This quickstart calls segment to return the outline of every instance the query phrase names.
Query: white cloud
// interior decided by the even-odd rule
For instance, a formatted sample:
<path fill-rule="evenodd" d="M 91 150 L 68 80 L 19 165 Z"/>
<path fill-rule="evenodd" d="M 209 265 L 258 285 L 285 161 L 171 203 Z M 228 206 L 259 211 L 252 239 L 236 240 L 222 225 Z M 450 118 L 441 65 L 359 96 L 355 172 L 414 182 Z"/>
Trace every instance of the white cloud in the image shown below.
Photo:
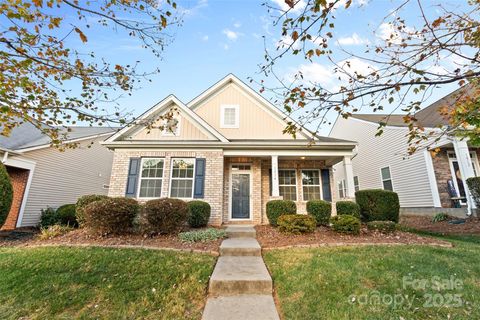
<path fill-rule="evenodd" d="M 286 36 L 282 36 L 282 37 L 280 40 L 276 41 L 276 46 L 280 48 L 286 48 L 293 44 L 292 49 L 299 49 L 300 47 L 300 45 L 299 41 L 295 42 L 293 40 L 290 35 L 284 35 Z"/>
<path fill-rule="evenodd" d="M 178 9 L 179 12 L 185 16 L 183 17 L 190 17 L 198 13 L 199 10 L 208 6 L 208 0 L 198 0 L 196 4 L 192 7 L 188 8 L 184 8 L 180 7 Z"/>
<path fill-rule="evenodd" d="M 241 27 L 241 23 L 237 22 L 232 25 L 236 28 L 240 28 Z"/>
<path fill-rule="evenodd" d="M 364 38 L 361 38 L 357 33 L 353 33 L 351 36 L 347 37 L 342 37 L 337 40 L 338 44 L 347 46 L 356 45 L 360 45 L 367 44 L 369 43 L 368 39 Z"/>
<path fill-rule="evenodd" d="M 288 81 L 292 82 L 296 80 L 303 83 L 314 83 L 330 90 L 334 90 L 347 81 L 356 74 L 366 76 L 377 70 L 374 66 L 357 58 L 353 58 L 338 62 L 338 68 L 331 65 L 325 65 L 313 62 L 313 63 L 299 65 L 296 69 L 291 69 L 289 73 L 287 73 L 285 77 Z M 295 73 L 300 73 L 303 75 L 303 79 L 295 79 Z"/>
<path fill-rule="evenodd" d="M 285 0 L 272 0 L 282 11 L 286 11 L 290 9 L 289 13 L 290 12 L 293 13 L 297 13 L 304 9 L 306 5 L 306 2 L 303 0 L 292 0 L 295 1 L 295 4 L 293 8 L 289 8 L 291 7 L 285 3 Z"/>
<path fill-rule="evenodd" d="M 209 40 L 209 36 L 208 35 L 204 35 L 201 39 L 203 40 L 201 41 L 208 41 Z"/>
<path fill-rule="evenodd" d="M 229 29 L 225 29 L 221 32 L 224 34 L 225 34 L 228 39 L 232 41 L 236 41 L 238 38 L 238 37 L 242 35 L 240 32 L 236 32 Z"/>
<path fill-rule="evenodd" d="M 224 50 L 229 50 L 229 45 L 228 44 L 224 44 L 223 46 Z"/>
<path fill-rule="evenodd" d="M 402 34 L 397 30 L 395 26 L 391 23 L 383 22 L 378 28 L 375 33 L 377 37 L 385 41 L 386 41 L 390 42 L 394 44 L 398 44 L 402 43 Z M 414 29 L 407 26 L 402 29 L 402 33 L 405 33 L 412 37 L 416 37 Z"/>

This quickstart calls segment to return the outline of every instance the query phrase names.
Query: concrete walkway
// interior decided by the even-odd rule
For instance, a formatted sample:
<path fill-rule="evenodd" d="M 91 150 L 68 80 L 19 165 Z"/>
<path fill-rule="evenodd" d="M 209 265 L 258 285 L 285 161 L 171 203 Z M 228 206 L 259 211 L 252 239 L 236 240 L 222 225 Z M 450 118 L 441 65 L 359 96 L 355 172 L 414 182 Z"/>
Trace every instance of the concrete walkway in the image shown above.
<path fill-rule="evenodd" d="M 227 227 L 228 238 L 223 241 L 220 247 L 220 255 L 209 282 L 209 296 L 204 311 L 202 320 L 278 320 L 279 318 L 272 295 L 272 280 L 261 256 L 261 247 L 256 239 L 256 233 L 253 226 L 239 225 Z"/>

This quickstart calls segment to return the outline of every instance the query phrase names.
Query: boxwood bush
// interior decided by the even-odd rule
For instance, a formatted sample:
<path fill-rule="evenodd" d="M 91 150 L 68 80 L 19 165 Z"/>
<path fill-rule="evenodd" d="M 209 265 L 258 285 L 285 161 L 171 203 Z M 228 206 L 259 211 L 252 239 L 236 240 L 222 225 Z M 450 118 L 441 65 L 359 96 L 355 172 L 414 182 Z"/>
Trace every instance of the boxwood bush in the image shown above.
<path fill-rule="evenodd" d="M 371 221 L 367 223 L 367 227 L 370 231 L 371 230 L 379 231 L 383 233 L 391 233 L 395 231 L 396 229 L 396 223 L 392 221 Z"/>
<path fill-rule="evenodd" d="M 133 226 L 133 222 L 138 212 L 139 208 L 138 202 L 134 199 L 130 198 L 106 198 L 108 199 L 99 200 L 92 202 L 85 207 L 84 208 L 85 227 L 91 230 L 92 232 L 104 235 L 107 234 L 122 234 L 130 232 Z"/>
<path fill-rule="evenodd" d="M 45 208 L 47 209 L 42 209 L 40 218 L 39 227 L 43 229 L 59 223 L 59 218 L 55 209 L 50 207 Z"/>
<path fill-rule="evenodd" d="M 469 189 L 475 202 L 476 202 L 477 208 L 480 208 L 480 177 L 471 177 L 473 178 L 469 178 L 466 180 Z"/>
<path fill-rule="evenodd" d="M 66 204 L 57 208 L 56 213 L 58 217 L 60 224 L 72 227 L 77 227 L 78 223 L 76 217 L 76 205 L 74 204 Z"/>
<path fill-rule="evenodd" d="M 360 219 L 361 218 L 360 213 L 360 206 L 356 203 L 352 201 L 339 201 L 337 202 L 336 203 L 336 209 L 337 215 L 352 215 Z"/>
<path fill-rule="evenodd" d="M 196 228 L 203 227 L 207 226 L 210 216 L 211 212 L 211 207 L 207 202 L 196 200 L 187 203 L 188 211 L 188 222 L 191 227 Z"/>
<path fill-rule="evenodd" d="M 330 221 L 332 225 L 332 229 L 337 232 L 341 233 L 350 234 L 355 234 L 355 235 L 360 233 L 360 228 L 361 226 L 360 219 L 351 215 L 338 215 L 331 218 Z"/>
<path fill-rule="evenodd" d="M 7 171 L 4 165 L 0 161 L 0 228 L 4 224 L 8 216 L 13 199 L 13 188 Z"/>
<path fill-rule="evenodd" d="M 108 199 L 109 197 L 105 195 L 96 195 L 92 194 L 94 195 L 88 195 L 82 196 L 77 200 L 76 207 L 76 220 L 80 227 L 85 223 L 85 217 L 84 219 L 85 211 L 85 207 L 89 204 L 93 202 L 101 200 Z"/>
<path fill-rule="evenodd" d="M 188 209 L 187 204 L 184 200 L 169 198 L 164 198 L 147 201 L 143 208 L 143 213 L 150 226 L 152 231 L 163 234 L 167 234 L 179 232 L 186 224 L 188 217 Z"/>
<path fill-rule="evenodd" d="M 379 189 L 372 189 L 368 190 L 360 190 L 355 193 L 356 202 L 360 207 L 361 219 L 366 222 L 371 221 L 391 221 L 398 222 L 399 218 L 399 213 L 400 205 L 398 196 L 396 192 Z"/>
<path fill-rule="evenodd" d="M 286 200 L 272 200 L 266 203 L 266 212 L 270 225 L 276 227 L 278 218 L 282 215 L 287 214 L 296 214 L 296 205 L 294 201 Z"/>
<path fill-rule="evenodd" d="M 316 220 L 313 216 L 301 214 L 289 214 L 285 215 L 281 215 L 278 219 L 278 223 L 279 231 L 287 233 L 298 234 L 314 232 L 317 224 Z"/>
<path fill-rule="evenodd" d="M 307 213 L 315 218 L 317 226 L 318 225 L 328 225 L 331 215 L 332 207 L 331 203 L 326 201 L 320 200 L 310 200 L 309 202 L 308 200 L 306 207 Z"/>

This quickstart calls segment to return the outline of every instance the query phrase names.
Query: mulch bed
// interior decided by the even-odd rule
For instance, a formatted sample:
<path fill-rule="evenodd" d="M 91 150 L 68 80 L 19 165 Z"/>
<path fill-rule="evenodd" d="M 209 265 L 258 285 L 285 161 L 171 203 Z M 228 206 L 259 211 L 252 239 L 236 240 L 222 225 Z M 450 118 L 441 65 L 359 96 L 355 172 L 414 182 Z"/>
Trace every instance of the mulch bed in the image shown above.
<path fill-rule="evenodd" d="M 420 236 L 412 233 L 397 231 L 389 234 L 385 234 L 375 231 L 369 231 L 363 226 L 359 235 L 346 235 L 337 233 L 326 227 L 318 227 L 315 232 L 306 234 L 296 235 L 282 233 L 277 229 L 270 226 L 256 226 L 257 238 L 263 249 L 290 247 L 306 247 L 327 246 L 350 245 L 360 245 L 393 244 L 391 245 L 406 244 L 433 245 L 451 247 L 451 243 L 427 237 Z"/>
<path fill-rule="evenodd" d="M 442 234 L 458 234 L 462 235 L 473 234 L 480 235 L 480 219 L 475 217 L 470 218 L 466 219 L 464 224 L 450 224 L 449 221 L 454 220 L 458 220 L 458 218 L 450 218 L 449 220 L 440 222 L 432 222 L 432 217 L 418 216 L 403 216 L 400 220 L 400 224 L 418 230 L 432 232 Z"/>
<path fill-rule="evenodd" d="M 75 246 L 86 246 L 125 247 L 142 247 L 154 249 L 176 249 L 184 251 L 207 252 L 205 253 L 215 254 L 219 252 L 219 246 L 223 239 L 213 241 L 190 243 L 181 242 L 177 235 L 166 235 L 146 236 L 135 234 L 126 235 L 108 236 L 103 237 L 89 234 L 85 229 L 77 229 L 60 236 L 46 240 L 39 240 L 35 233 L 30 237 L 17 240 L 9 239 L 0 237 L 0 246 L 45 246 L 52 245 Z"/>

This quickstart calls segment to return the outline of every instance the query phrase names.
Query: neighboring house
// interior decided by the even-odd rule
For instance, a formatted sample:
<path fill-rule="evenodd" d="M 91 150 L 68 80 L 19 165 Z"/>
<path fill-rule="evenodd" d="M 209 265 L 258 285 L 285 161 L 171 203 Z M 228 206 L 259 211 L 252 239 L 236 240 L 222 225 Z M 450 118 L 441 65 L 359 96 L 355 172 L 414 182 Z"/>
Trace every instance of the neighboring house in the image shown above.
<path fill-rule="evenodd" d="M 467 178 L 477 176 L 480 171 L 478 159 L 480 150 L 469 145 L 468 141 L 446 134 L 437 142 L 432 140 L 428 144 L 430 149 L 439 148 L 440 152 L 433 156 L 426 147 L 410 156 L 407 156 L 408 141 L 406 136 L 409 130 L 403 119 L 404 115 L 396 114 L 389 115 L 383 114 L 354 114 L 347 119 L 338 116 L 329 136 L 342 139 L 351 139 L 358 142 L 358 148 L 352 160 L 354 174 L 352 179 L 346 178 L 342 170 L 335 170 L 336 187 L 339 193 L 339 197 L 345 197 L 345 188 L 349 183 L 354 185 L 356 190 L 361 189 L 380 188 L 394 191 L 398 193 L 403 214 L 434 214 L 440 212 L 445 212 L 458 216 L 464 216 L 475 211 L 476 207 L 465 182 Z M 458 90 L 416 113 L 417 123 L 425 128 L 427 132 L 431 130 L 440 130 L 440 126 L 448 126 L 448 120 L 439 113 L 440 109 L 445 107 L 452 108 L 462 92 Z M 387 123 L 381 136 L 375 137 L 380 123 Z"/>
<path fill-rule="evenodd" d="M 282 132 L 290 119 L 286 117 L 265 99 L 233 75 L 228 75 L 186 105 L 171 94 L 145 113 L 136 121 L 110 137 L 103 144 L 114 151 L 114 156 L 109 195 L 133 197 L 141 201 L 165 197 L 172 197 L 186 200 L 199 199 L 207 202 L 212 206 L 210 224 L 217 225 L 224 223 L 267 223 L 265 211 L 267 201 L 280 198 L 296 201 L 299 213 L 305 212 L 306 201 L 310 199 L 324 199 L 330 201 L 334 198 L 333 183 L 331 177 L 332 166 L 345 159 L 348 164 L 356 143 L 338 139 L 313 136 L 304 130 L 298 132 L 296 139 Z M 166 120 L 159 121 L 157 128 L 147 129 L 144 124 L 147 119 L 155 119 L 175 108 L 175 125 L 168 130 L 158 129 Z M 345 170 L 351 173 L 351 166 L 347 165 Z"/>
<path fill-rule="evenodd" d="M 13 129 L 9 137 L 0 136 L 0 159 L 5 166 L 13 184 L 14 192 L 13 203 L 3 229 L 12 229 L 19 227 L 34 226 L 38 224 L 42 209 L 49 207 L 58 207 L 64 204 L 75 203 L 79 196 L 89 194 L 107 194 L 112 162 L 113 153 L 98 143 L 114 132 L 111 128 L 95 127 L 70 127 L 71 131 L 68 135 L 70 141 L 78 141 L 80 144 L 78 148 L 62 151 L 50 146 L 50 139 L 30 123 L 24 123 Z"/>

